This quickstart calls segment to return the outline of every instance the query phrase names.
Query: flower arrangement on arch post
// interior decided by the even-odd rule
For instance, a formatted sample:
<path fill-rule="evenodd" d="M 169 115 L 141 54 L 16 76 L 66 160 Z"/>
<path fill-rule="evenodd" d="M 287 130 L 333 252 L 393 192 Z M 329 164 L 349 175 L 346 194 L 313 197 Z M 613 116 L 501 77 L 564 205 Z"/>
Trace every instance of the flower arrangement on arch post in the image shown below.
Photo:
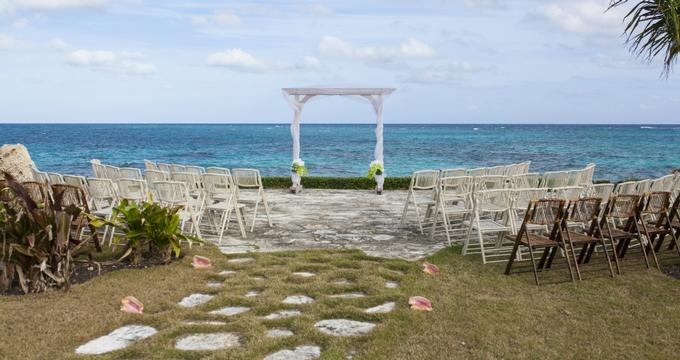
<path fill-rule="evenodd" d="M 295 159 L 292 163 L 291 168 L 291 172 L 295 173 L 300 177 L 309 175 L 308 174 L 308 170 L 305 165 L 305 162 L 301 159 Z"/>
<path fill-rule="evenodd" d="M 379 175 L 383 175 L 384 170 L 384 166 L 382 162 L 376 160 L 372 162 L 371 163 L 369 167 L 367 176 L 370 180 L 374 179 L 376 175 L 381 176 Z"/>

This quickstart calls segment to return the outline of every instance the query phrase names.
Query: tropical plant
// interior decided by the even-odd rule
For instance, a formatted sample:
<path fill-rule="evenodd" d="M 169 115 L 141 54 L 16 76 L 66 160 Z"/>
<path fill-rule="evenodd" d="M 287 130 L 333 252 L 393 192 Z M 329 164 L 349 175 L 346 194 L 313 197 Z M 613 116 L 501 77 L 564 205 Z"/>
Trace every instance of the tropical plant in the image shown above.
<path fill-rule="evenodd" d="M 143 258 L 149 258 L 159 255 L 164 263 L 170 262 L 173 254 L 178 258 L 181 250 L 181 241 L 200 242 L 196 237 L 183 235 L 181 227 L 181 220 L 178 213 L 182 208 L 181 206 L 171 207 L 164 207 L 159 204 L 151 202 L 144 202 L 140 205 L 127 200 L 122 200 L 112 211 L 112 221 L 95 220 L 98 226 L 110 225 L 121 231 L 125 235 L 116 241 L 125 242 L 124 249 L 124 254 L 121 259 L 128 257 L 133 264 L 140 264 Z"/>
<path fill-rule="evenodd" d="M 295 173 L 300 177 L 309 175 L 308 174 L 308 170 L 305 165 L 304 161 L 300 159 L 295 159 L 297 160 L 294 160 L 291 166 L 291 172 Z"/>
<path fill-rule="evenodd" d="M 43 291 L 51 287 L 69 288 L 75 257 L 89 251 L 87 245 L 91 239 L 96 238 L 95 233 L 83 240 L 75 238 L 71 228 L 73 219 L 81 217 L 81 209 L 74 206 L 62 207 L 62 193 L 54 193 L 54 201 L 49 197 L 41 204 L 37 204 L 29 195 L 28 191 L 8 173 L 3 173 L 7 188 L 11 195 L 6 193 L 5 201 L 0 202 L 0 239 L 2 243 L 0 263 L 1 278 L 0 285 L 4 291 L 17 284 L 25 293 Z"/>
<path fill-rule="evenodd" d="M 637 56 L 650 61 L 662 53 L 664 58 L 664 66 L 663 75 L 668 76 L 680 53 L 680 0 L 611 0 L 609 9 L 625 6 L 631 2 L 635 3 L 624 18 L 627 23 L 625 30 L 627 37 L 627 42 L 630 46 L 630 51 Z"/>
<path fill-rule="evenodd" d="M 371 180 L 375 178 L 376 175 L 382 175 L 384 171 L 384 167 L 382 163 L 378 161 L 374 161 L 370 164 L 367 176 Z"/>

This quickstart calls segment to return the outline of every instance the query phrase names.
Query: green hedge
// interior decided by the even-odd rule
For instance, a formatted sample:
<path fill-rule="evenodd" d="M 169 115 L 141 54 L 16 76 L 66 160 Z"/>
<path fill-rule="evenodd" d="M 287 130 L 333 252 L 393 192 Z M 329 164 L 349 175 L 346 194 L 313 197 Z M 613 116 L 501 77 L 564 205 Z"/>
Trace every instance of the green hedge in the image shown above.
<path fill-rule="evenodd" d="M 371 190 L 375 189 L 375 181 L 364 177 L 330 177 L 308 176 L 302 178 L 302 184 L 304 188 L 311 189 L 341 189 L 364 190 Z M 407 190 L 410 183 L 410 177 L 386 177 L 384 185 L 384 190 Z M 292 184 L 290 177 L 271 177 L 262 177 L 263 184 L 265 188 L 289 188 Z"/>

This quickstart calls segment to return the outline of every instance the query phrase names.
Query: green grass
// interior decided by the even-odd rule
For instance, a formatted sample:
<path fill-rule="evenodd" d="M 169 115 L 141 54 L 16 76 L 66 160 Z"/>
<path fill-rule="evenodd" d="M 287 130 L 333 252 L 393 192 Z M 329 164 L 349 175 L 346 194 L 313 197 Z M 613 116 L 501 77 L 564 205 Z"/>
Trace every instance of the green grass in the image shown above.
<path fill-rule="evenodd" d="M 542 358 L 674 358 L 680 349 L 676 336 L 680 323 L 679 281 L 655 271 L 630 269 L 613 280 L 604 272 L 586 274 L 584 282 L 570 283 L 566 271 L 554 271 L 550 276 L 563 282 L 535 287 L 531 273 L 508 276 L 502 275 L 502 265 L 482 265 L 477 257 L 461 257 L 457 248 L 443 250 L 428 259 L 441 267 L 441 273 L 434 277 L 422 273 L 420 263 L 372 258 L 357 251 L 312 251 L 253 254 L 257 261 L 233 265 L 211 245 L 191 249 L 185 258 L 170 265 L 138 270 L 117 271 L 74 287 L 70 291 L 0 298 L 0 319 L 5 335 L 0 343 L 0 355 L 4 358 L 87 358 L 71 354 L 77 346 L 126 324 L 147 324 L 157 328 L 159 333 L 125 350 L 97 357 L 103 359 L 197 359 L 202 358 L 257 359 L 277 350 L 315 343 L 322 347 L 322 359 L 342 359 L 352 349 L 361 359 Z M 176 351 L 172 348 L 173 342 L 184 334 L 217 331 L 237 332 L 243 336 L 243 346 L 213 353 Z M 322 334 L 312 327 L 316 320 L 346 318 L 379 324 L 372 334 L 361 338 L 337 338 Z M 183 320 L 222 319 L 207 315 L 208 311 L 231 305 L 249 306 L 252 311 L 226 319 L 227 326 L 188 326 L 179 324 Z M 208 303 L 192 309 L 184 309 L 175 305 L 181 298 L 193 292 L 212 293 L 217 296 Z M 145 303 L 145 314 L 140 316 L 119 312 L 120 298 L 132 294 Z M 427 296 L 434 303 L 434 311 L 427 313 L 408 310 L 407 299 L 415 295 Z M 304 316 L 276 321 L 264 321 L 258 318 L 278 309 L 300 309 Z M 315 304 L 293 306 L 280 304 L 283 297 L 303 293 L 316 299 Z M 205 282 L 222 279 L 214 274 L 224 269 L 240 270 L 219 289 L 205 288 Z M 214 262 L 213 269 L 195 270 L 189 265 L 194 252 L 209 256 Z M 365 314 L 362 310 L 388 301 L 397 301 L 397 308 L 390 314 Z M 296 336 L 283 339 L 264 338 L 265 329 L 288 326 Z M 357 291 L 366 292 L 367 297 L 354 300 L 331 299 L 326 295 Z M 296 271 L 311 271 L 320 274 L 312 278 L 301 278 L 290 275 Z M 384 289 L 384 280 L 395 280 L 401 284 L 397 289 Z M 334 285 L 332 281 L 341 277 L 356 282 L 351 285 Z M 261 296 L 254 298 L 241 297 L 251 289 L 262 290 Z M 256 280 L 254 276 L 266 276 L 266 281 Z"/>

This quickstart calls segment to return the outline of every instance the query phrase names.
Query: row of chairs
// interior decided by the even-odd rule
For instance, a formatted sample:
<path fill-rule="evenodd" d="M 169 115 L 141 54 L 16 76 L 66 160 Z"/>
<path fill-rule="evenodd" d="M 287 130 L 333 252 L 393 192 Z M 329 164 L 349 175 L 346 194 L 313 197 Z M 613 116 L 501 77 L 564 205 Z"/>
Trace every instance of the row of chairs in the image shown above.
<path fill-rule="evenodd" d="M 553 261 L 559 249 L 565 258 L 571 280 L 582 279 L 580 267 L 590 262 L 593 254 L 602 253 L 612 277 L 621 273 L 621 263 L 626 255 L 636 248 L 641 253 L 646 268 L 650 268 L 651 261 L 657 269 L 661 270 L 659 258 L 664 251 L 672 251 L 680 257 L 680 246 L 677 239 L 680 234 L 680 197 L 676 197 L 671 206 L 671 191 L 653 191 L 640 195 L 613 195 L 601 211 L 602 199 L 597 197 L 582 198 L 570 201 L 563 199 L 548 199 L 532 200 L 528 205 L 521 227 L 514 237 L 512 250 L 509 255 L 505 273 L 510 276 L 514 263 L 520 259 L 521 249 L 528 253 L 536 284 L 539 284 L 539 273 L 552 268 Z M 670 237 L 670 242 L 665 244 L 666 237 Z"/>

